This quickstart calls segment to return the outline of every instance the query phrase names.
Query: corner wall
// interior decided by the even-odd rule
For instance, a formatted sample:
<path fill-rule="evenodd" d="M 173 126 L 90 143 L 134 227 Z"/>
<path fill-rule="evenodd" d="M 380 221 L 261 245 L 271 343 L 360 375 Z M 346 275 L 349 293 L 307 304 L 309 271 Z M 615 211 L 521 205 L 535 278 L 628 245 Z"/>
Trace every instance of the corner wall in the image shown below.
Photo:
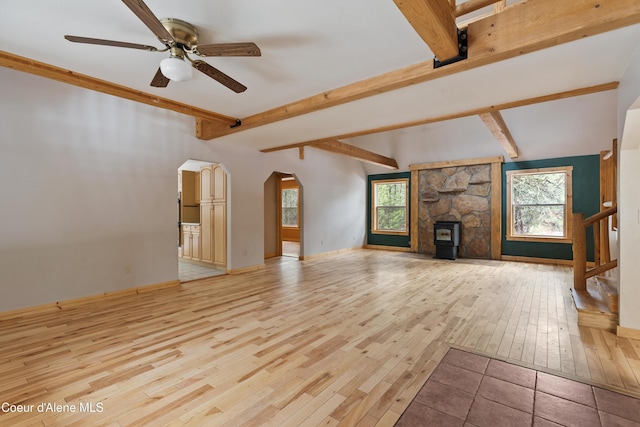
<path fill-rule="evenodd" d="M 337 155 L 309 150 L 305 160 L 298 159 L 297 151 L 265 154 L 219 140 L 206 142 L 196 139 L 194 118 L 0 67 L 0 80 L 3 94 L 0 98 L 0 180 L 3 184 L 0 193 L 0 311 L 4 311 L 142 286 L 177 280 L 177 192 L 176 169 L 188 158 L 224 164 L 230 175 L 228 242 L 228 269 L 239 269 L 264 264 L 264 183 L 273 170 L 286 170 L 297 174 L 305 183 L 305 254 L 309 255 L 362 245 L 364 240 L 366 178 L 360 163 Z"/>
<path fill-rule="evenodd" d="M 640 265 L 638 261 L 640 253 L 640 222 L 638 217 L 640 210 L 640 194 L 638 188 L 640 178 L 640 45 L 633 56 L 620 82 L 618 90 L 618 137 L 621 142 L 621 148 L 619 152 L 619 189 L 618 193 L 619 223 L 619 268 L 620 326 L 640 330 Z"/>

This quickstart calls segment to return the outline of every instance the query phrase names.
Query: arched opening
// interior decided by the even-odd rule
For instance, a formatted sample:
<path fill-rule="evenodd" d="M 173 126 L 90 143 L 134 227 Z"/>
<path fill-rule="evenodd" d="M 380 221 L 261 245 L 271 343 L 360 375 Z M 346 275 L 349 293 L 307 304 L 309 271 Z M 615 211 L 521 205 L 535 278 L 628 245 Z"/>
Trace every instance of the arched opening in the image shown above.
<path fill-rule="evenodd" d="M 189 159 L 178 168 L 178 206 L 177 210 L 178 220 L 178 272 L 179 280 L 183 282 L 225 274 L 227 262 L 227 236 L 228 174 L 222 164 Z"/>
<path fill-rule="evenodd" d="M 265 218 L 265 228 L 264 247 L 265 259 L 283 256 L 297 258 L 301 258 L 303 254 L 303 196 L 303 187 L 295 175 L 281 172 L 275 172 L 264 182 Z"/>

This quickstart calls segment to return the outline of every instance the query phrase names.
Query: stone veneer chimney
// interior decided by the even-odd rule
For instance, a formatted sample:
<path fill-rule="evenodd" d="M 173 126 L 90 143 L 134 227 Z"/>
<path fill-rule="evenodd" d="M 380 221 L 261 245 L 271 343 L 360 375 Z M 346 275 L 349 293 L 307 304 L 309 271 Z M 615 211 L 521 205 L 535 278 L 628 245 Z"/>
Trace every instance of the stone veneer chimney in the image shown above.
<path fill-rule="evenodd" d="M 418 181 L 418 199 L 419 203 L 418 212 L 418 253 L 435 254 L 434 235 L 434 222 L 439 221 L 461 221 L 461 238 L 459 252 L 460 257 L 490 259 L 491 255 L 491 165 L 486 163 L 481 165 L 463 166 L 424 170 L 419 170 Z"/>

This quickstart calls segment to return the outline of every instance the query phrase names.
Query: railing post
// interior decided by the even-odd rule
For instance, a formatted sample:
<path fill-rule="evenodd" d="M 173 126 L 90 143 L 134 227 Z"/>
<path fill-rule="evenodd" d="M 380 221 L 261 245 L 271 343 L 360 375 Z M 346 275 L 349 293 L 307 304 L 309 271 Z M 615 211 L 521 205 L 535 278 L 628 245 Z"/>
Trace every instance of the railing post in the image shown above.
<path fill-rule="evenodd" d="M 609 217 L 605 217 L 601 222 L 600 231 L 601 239 L 600 237 L 601 252 L 600 254 L 601 264 L 605 264 L 611 261 L 610 247 L 609 234 Z"/>
<path fill-rule="evenodd" d="M 601 265 L 601 242 L 600 237 L 601 239 L 600 228 L 600 221 L 597 221 L 592 224 L 593 228 L 594 250 L 594 263 L 596 267 Z M 586 232 L 586 226 L 585 229 Z"/>
<path fill-rule="evenodd" d="M 586 290 L 586 280 L 585 276 L 586 268 L 586 232 L 584 224 L 584 213 L 573 213 L 572 218 L 573 263 L 574 283 L 574 290 Z"/>

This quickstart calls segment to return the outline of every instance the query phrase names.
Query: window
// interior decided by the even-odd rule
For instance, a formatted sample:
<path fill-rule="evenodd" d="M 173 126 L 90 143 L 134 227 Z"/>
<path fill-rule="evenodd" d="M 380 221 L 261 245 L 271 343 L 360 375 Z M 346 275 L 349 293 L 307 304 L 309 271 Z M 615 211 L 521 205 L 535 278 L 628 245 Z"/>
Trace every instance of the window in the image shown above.
<path fill-rule="evenodd" d="M 282 189 L 282 225 L 286 227 L 298 227 L 298 188 L 296 187 L 294 188 L 290 188 Z"/>
<path fill-rule="evenodd" d="M 571 202 L 572 198 L 572 166 L 552 168 L 507 171 L 507 240 L 542 241 L 571 242 L 571 222 L 570 217 L 572 210 Z"/>
<path fill-rule="evenodd" d="M 373 209 L 372 216 L 372 232 L 382 234 L 397 234 L 408 235 L 408 179 L 393 179 L 395 180 L 372 181 L 372 205 Z"/>

